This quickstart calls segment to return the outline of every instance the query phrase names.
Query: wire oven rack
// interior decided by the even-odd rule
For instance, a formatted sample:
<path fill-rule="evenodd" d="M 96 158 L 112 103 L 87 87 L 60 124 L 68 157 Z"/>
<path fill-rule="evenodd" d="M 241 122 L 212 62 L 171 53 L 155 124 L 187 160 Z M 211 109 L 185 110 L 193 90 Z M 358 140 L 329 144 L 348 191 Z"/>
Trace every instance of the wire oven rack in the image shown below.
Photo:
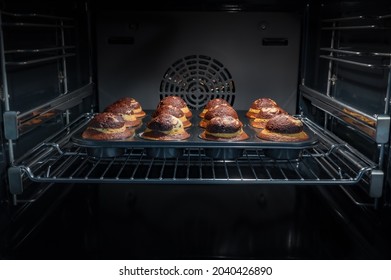
<path fill-rule="evenodd" d="M 108 157 L 98 158 L 88 154 L 86 148 L 74 144 L 70 139 L 77 130 L 86 125 L 89 119 L 88 114 L 80 117 L 60 132 L 27 154 L 11 168 L 10 177 L 19 177 L 37 182 L 56 183 L 108 183 L 175 184 L 236 184 L 240 183 L 253 184 L 329 185 L 352 185 L 362 180 L 370 180 L 372 171 L 376 169 L 376 165 L 345 143 L 339 141 L 308 119 L 303 118 L 303 123 L 318 135 L 320 141 L 314 146 L 303 150 L 301 156 L 295 159 L 274 159 L 265 155 L 265 151 L 256 147 L 245 148 L 242 155 L 232 160 L 214 159 L 205 155 L 205 149 L 201 146 L 194 146 L 186 147 L 182 155 L 172 158 L 152 158 L 146 154 L 146 147 L 139 146 L 126 149 L 125 153 L 115 157 Z M 14 182 L 16 193 L 20 193 L 21 188 L 17 182 L 24 181 L 16 178 Z"/>

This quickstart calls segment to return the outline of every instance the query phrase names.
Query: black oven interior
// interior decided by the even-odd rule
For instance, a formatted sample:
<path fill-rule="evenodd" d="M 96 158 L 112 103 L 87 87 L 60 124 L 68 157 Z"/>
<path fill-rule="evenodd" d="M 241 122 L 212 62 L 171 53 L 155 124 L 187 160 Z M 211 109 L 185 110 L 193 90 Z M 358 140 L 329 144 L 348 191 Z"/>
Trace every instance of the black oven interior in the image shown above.
<path fill-rule="evenodd" d="M 389 149 L 391 78 L 391 5 L 387 2 L 309 1 L 172 1 L 153 5 L 147 1 L 128 6 L 122 1 L 99 3 L 92 1 L 5 1 L 0 1 L 1 119 L 0 257 L 6 259 L 194 259 L 385 259 L 391 256 L 390 224 Z M 162 147 L 165 156 L 149 154 L 152 148 L 162 149 L 158 144 L 138 143 L 119 148 L 123 154 L 104 156 L 90 155 L 90 148 L 77 145 L 73 139 L 93 115 L 121 97 L 128 96 L 136 98 L 148 113 L 152 113 L 160 99 L 168 95 L 180 95 L 195 114 L 212 98 L 225 98 L 240 112 L 245 112 L 253 100 L 262 97 L 274 98 L 289 114 L 297 115 L 317 138 L 317 145 L 305 147 L 297 158 L 274 158 L 266 147 L 204 144 L 195 141 L 183 146 L 172 144 Z M 215 158 L 208 153 L 215 150 L 230 155 L 239 148 L 239 157 Z M 168 156 L 168 151 L 179 149 L 180 155 Z"/>

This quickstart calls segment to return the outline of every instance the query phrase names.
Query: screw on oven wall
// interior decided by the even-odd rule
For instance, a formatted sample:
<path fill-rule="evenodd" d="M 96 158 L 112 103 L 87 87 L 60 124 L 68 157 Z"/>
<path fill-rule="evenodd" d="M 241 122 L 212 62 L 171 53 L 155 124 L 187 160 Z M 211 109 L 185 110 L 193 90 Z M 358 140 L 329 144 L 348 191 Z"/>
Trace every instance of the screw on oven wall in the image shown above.
<path fill-rule="evenodd" d="M 64 82 L 65 77 L 61 71 L 60 71 L 58 75 L 59 82 L 62 83 Z"/>
<path fill-rule="evenodd" d="M 260 22 L 259 25 L 259 29 L 262 30 L 266 30 L 268 25 L 267 22 Z"/>
<path fill-rule="evenodd" d="M 334 73 L 333 75 L 330 79 L 331 82 L 333 86 L 335 85 L 338 79 L 336 75 Z"/>

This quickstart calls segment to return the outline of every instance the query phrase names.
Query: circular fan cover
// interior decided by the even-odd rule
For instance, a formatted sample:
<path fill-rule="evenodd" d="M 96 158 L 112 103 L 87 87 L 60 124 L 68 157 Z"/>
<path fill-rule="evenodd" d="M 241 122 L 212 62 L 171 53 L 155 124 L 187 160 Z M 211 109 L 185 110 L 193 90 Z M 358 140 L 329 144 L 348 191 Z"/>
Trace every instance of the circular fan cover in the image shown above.
<path fill-rule="evenodd" d="M 210 99 L 219 98 L 223 98 L 233 105 L 234 101 L 235 86 L 230 72 L 226 69 L 222 63 L 208 56 L 200 55 L 191 55 L 178 60 L 174 63 L 169 68 L 165 73 L 160 85 L 161 98 L 170 95 L 177 95 L 183 98 L 189 107 L 197 110 L 203 108 Z"/>

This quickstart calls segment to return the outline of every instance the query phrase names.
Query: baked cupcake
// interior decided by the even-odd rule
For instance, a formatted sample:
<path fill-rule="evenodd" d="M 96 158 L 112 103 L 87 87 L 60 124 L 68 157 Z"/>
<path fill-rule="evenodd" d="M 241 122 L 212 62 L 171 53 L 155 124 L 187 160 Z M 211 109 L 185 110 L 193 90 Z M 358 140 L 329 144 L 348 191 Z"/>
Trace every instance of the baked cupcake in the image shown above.
<path fill-rule="evenodd" d="M 152 115 L 153 118 L 156 117 L 161 114 L 169 114 L 174 116 L 181 120 L 185 128 L 189 127 L 192 125 L 191 123 L 186 117 L 184 113 L 180 108 L 172 106 L 173 105 L 160 105 L 155 111 Z"/>
<path fill-rule="evenodd" d="M 226 116 L 224 117 L 215 117 L 210 120 L 205 129 L 200 135 L 200 138 L 207 140 L 222 141 L 239 141 L 248 139 L 249 137 L 242 129 L 243 125 L 239 120 L 230 116 Z"/>
<path fill-rule="evenodd" d="M 125 124 L 125 120 L 119 115 L 107 112 L 103 112 L 95 115 L 90 121 L 87 126 L 85 130 L 82 134 L 82 138 L 86 139 L 97 140 L 122 140 L 130 137 L 134 135 L 134 130 L 128 128 Z"/>
<path fill-rule="evenodd" d="M 134 99 L 135 98 L 128 97 L 124 97 L 114 102 L 115 106 L 120 107 L 125 107 L 127 111 L 131 110 L 133 111 L 133 115 L 137 118 L 141 118 L 145 116 L 146 114 L 143 110 L 139 102 Z"/>
<path fill-rule="evenodd" d="M 145 131 L 140 134 L 140 137 L 151 140 L 159 140 L 163 141 L 172 140 L 181 140 L 186 139 L 190 137 L 190 135 L 184 128 L 182 121 L 176 117 L 172 115 L 164 113 L 166 114 L 161 114 L 157 116 L 147 123 Z"/>
<path fill-rule="evenodd" d="M 309 137 L 305 131 L 304 132 L 304 127 L 302 121 L 294 117 L 287 114 L 280 114 L 270 119 L 266 124 L 265 129 L 262 130 L 256 135 L 260 138 L 264 140 L 282 142 L 292 142 L 305 141 L 309 139 Z"/>
<path fill-rule="evenodd" d="M 162 105 L 172 105 L 172 106 L 180 108 L 188 119 L 192 117 L 192 113 L 189 109 L 186 103 L 181 97 L 177 96 L 168 96 L 162 99 L 161 99 L 158 105 L 158 107 Z"/>
<path fill-rule="evenodd" d="M 136 127 L 141 124 L 141 119 L 137 118 L 135 112 L 132 107 L 133 107 L 131 103 L 123 101 L 118 101 L 108 106 L 104 109 L 104 112 L 107 112 L 120 115 L 124 120 L 127 127 Z"/>
<path fill-rule="evenodd" d="M 205 129 L 211 119 L 215 117 L 224 117 L 229 116 L 235 119 L 239 119 L 238 115 L 236 111 L 233 107 L 229 106 L 219 105 L 208 110 L 205 115 L 203 119 L 199 122 L 199 126 Z"/>
<path fill-rule="evenodd" d="M 281 108 L 279 107 L 263 107 L 265 108 L 260 108 L 260 111 L 256 114 L 254 119 L 250 119 L 249 123 L 252 127 L 257 128 L 265 128 L 267 122 L 272 118 L 277 115 L 282 114 L 287 114 L 287 112 Z"/>
<path fill-rule="evenodd" d="M 219 98 L 215 98 L 208 101 L 208 102 L 203 109 L 203 110 L 199 115 L 199 117 L 204 118 L 205 115 L 207 111 L 214 107 L 221 105 L 224 106 L 231 106 L 225 99 Z"/>
<path fill-rule="evenodd" d="M 273 100 L 269 98 L 261 98 L 254 100 L 246 114 L 246 116 L 249 118 L 256 118 L 256 114 L 258 114 L 259 113 L 261 108 L 268 107 L 275 107 L 279 105 Z"/>

